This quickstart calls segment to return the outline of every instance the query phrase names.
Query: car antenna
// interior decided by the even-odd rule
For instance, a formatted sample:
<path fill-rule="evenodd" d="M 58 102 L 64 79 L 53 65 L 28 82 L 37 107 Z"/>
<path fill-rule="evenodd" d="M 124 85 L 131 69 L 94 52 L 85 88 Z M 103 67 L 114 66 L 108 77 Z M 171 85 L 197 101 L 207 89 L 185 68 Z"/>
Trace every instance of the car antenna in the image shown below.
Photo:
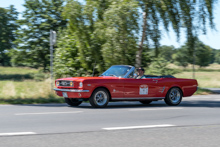
<path fill-rule="evenodd" d="M 94 64 L 92 77 L 94 77 L 94 73 L 96 64 L 96 60 L 95 59 L 95 64 Z"/>

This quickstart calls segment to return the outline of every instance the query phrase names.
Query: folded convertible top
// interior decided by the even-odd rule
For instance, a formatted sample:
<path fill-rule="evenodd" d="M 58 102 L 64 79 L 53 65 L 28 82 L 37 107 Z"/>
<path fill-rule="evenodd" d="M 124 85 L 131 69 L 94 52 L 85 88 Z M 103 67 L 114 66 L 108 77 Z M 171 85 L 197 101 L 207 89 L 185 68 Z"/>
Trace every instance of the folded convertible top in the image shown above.
<path fill-rule="evenodd" d="M 170 75 L 157 76 L 153 75 L 144 75 L 145 77 L 143 78 L 176 78 L 174 76 Z"/>

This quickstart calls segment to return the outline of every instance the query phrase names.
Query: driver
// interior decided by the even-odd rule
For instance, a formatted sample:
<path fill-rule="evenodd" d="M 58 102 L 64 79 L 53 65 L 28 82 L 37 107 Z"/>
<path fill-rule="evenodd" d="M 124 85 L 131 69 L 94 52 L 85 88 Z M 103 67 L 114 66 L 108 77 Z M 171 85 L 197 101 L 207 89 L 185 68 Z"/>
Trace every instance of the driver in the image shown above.
<path fill-rule="evenodd" d="M 141 79 L 144 75 L 145 70 L 141 67 L 140 66 L 137 70 L 138 73 L 136 77 L 134 78 L 137 79 Z"/>

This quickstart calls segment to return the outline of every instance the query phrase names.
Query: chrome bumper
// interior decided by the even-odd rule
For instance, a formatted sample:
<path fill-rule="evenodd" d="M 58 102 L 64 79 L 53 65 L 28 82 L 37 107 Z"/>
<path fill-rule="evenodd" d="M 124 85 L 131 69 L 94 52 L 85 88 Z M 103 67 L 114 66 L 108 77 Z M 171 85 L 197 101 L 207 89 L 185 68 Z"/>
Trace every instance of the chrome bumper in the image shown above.
<path fill-rule="evenodd" d="M 89 90 L 83 90 L 69 89 L 60 89 L 54 88 L 55 91 L 70 92 L 89 92 Z"/>

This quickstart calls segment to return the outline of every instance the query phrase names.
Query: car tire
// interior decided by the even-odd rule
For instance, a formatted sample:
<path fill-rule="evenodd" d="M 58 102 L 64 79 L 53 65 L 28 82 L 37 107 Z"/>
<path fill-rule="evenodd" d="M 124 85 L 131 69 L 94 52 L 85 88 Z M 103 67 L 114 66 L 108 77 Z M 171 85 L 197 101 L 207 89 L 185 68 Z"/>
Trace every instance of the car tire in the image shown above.
<path fill-rule="evenodd" d="M 73 106 L 78 106 L 83 102 L 78 100 L 78 99 L 69 98 L 65 98 L 65 101 L 68 105 Z"/>
<path fill-rule="evenodd" d="M 179 88 L 175 87 L 174 87 L 170 89 L 167 94 L 165 100 L 164 100 L 166 104 L 171 106 L 175 106 L 180 104 L 182 100 L 182 95 L 183 95 L 181 90 Z"/>
<path fill-rule="evenodd" d="M 95 90 L 89 100 L 89 101 L 92 106 L 93 107 L 98 108 L 102 108 L 106 107 L 109 101 L 110 97 L 110 96 L 107 90 L 103 88 L 99 88 Z"/>
<path fill-rule="evenodd" d="M 145 101 L 141 101 L 139 102 L 146 105 L 151 103 L 153 101 L 147 100 L 143 100 Z"/>

